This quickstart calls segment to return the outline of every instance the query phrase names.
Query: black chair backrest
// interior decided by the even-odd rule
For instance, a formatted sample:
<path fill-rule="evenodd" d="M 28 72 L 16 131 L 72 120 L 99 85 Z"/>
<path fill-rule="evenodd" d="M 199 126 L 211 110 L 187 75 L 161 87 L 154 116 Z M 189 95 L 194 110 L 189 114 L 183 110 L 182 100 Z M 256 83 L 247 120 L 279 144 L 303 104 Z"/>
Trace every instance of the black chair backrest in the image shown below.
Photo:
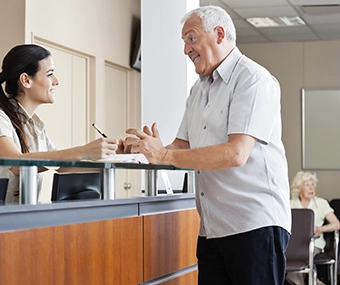
<path fill-rule="evenodd" d="M 308 263 L 309 257 L 309 243 L 310 239 L 314 234 L 314 212 L 309 209 L 292 209 L 292 227 L 290 241 L 288 247 L 286 251 L 286 256 L 287 260 L 304 260 Z"/>
<path fill-rule="evenodd" d="M 340 221 L 340 199 L 333 199 L 332 201 L 331 199 L 330 205 L 332 209 L 333 209 L 335 214 Z"/>
<path fill-rule="evenodd" d="M 324 232 L 323 235 L 324 239 L 326 243 L 325 245 L 324 252 L 326 252 L 333 253 L 334 249 L 334 232 Z M 327 222 L 326 218 L 323 225 L 327 225 L 328 224 L 328 220 Z"/>
<path fill-rule="evenodd" d="M 77 172 L 75 173 L 55 173 L 54 176 L 52 188 L 51 199 L 52 201 L 69 200 L 94 199 L 101 199 L 101 172 Z"/>
<path fill-rule="evenodd" d="M 7 190 L 8 183 L 9 179 L 7 178 L 0 178 L 0 204 L 5 202 L 5 201 Z"/>

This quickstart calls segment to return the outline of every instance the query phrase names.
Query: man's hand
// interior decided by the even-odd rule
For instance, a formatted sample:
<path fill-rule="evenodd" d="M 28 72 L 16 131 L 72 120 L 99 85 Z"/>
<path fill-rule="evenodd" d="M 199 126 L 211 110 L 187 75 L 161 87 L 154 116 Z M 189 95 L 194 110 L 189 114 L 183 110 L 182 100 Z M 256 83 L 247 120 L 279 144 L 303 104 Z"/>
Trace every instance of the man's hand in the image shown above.
<path fill-rule="evenodd" d="M 127 137 L 125 140 L 125 145 L 130 148 L 131 153 L 143 153 L 150 163 L 157 164 L 166 164 L 166 155 L 167 151 L 164 147 L 160 138 L 160 136 L 157 128 L 156 123 L 152 123 L 151 131 L 148 126 L 144 126 L 143 130 L 133 129 L 133 128 L 126 130 L 126 133 L 137 137 Z"/>

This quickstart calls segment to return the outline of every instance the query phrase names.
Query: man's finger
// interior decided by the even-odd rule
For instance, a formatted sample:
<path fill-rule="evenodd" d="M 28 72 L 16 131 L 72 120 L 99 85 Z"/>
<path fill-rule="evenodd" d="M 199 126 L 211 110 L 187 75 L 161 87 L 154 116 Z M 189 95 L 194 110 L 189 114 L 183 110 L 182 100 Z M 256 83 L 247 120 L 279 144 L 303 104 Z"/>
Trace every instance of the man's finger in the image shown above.
<path fill-rule="evenodd" d="M 153 123 L 152 125 L 152 129 L 153 137 L 160 138 L 160 137 L 156 123 Z"/>
<path fill-rule="evenodd" d="M 138 129 L 132 128 L 128 129 L 127 128 L 126 133 L 129 134 L 134 135 L 141 139 L 145 138 L 146 136 L 147 138 L 147 134 L 142 131 Z"/>
<path fill-rule="evenodd" d="M 148 126 L 144 126 L 143 129 L 144 133 L 145 133 L 150 136 L 152 135 L 151 131 Z"/>

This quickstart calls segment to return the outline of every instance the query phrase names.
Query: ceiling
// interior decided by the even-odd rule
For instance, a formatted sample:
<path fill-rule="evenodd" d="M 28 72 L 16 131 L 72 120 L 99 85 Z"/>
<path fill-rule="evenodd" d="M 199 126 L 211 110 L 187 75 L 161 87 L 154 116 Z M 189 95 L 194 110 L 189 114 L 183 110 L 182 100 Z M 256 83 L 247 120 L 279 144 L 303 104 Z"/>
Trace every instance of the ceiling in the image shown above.
<path fill-rule="evenodd" d="M 225 9 L 233 19 L 236 28 L 237 38 L 237 43 L 255 43 L 278 42 L 310 41 L 331 40 L 340 40 L 340 0 L 200 0 L 200 6 L 212 4 L 219 6 Z M 273 18 L 282 17 L 294 17 L 299 16 L 305 23 L 305 25 L 295 26 L 285 26 L 256 28 L 247 21 L 246 18 L 257 17 L 269 17 Z"/>

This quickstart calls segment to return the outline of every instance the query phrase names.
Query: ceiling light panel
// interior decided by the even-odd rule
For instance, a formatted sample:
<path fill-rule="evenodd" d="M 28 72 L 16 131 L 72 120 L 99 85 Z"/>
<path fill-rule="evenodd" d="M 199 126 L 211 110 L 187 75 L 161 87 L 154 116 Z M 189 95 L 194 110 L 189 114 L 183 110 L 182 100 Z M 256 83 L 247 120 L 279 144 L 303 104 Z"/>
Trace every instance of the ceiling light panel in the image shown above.
<path fill-rule="evenodd" d="M 274 27 L 298 26 L 305 25 L 304 21 L 299 17 L 277 17 L 273 18 L 267 17 L 255 17 L 253 18 L 247 18 L 247 21 L 255 27 L 257 28 Z"/>

